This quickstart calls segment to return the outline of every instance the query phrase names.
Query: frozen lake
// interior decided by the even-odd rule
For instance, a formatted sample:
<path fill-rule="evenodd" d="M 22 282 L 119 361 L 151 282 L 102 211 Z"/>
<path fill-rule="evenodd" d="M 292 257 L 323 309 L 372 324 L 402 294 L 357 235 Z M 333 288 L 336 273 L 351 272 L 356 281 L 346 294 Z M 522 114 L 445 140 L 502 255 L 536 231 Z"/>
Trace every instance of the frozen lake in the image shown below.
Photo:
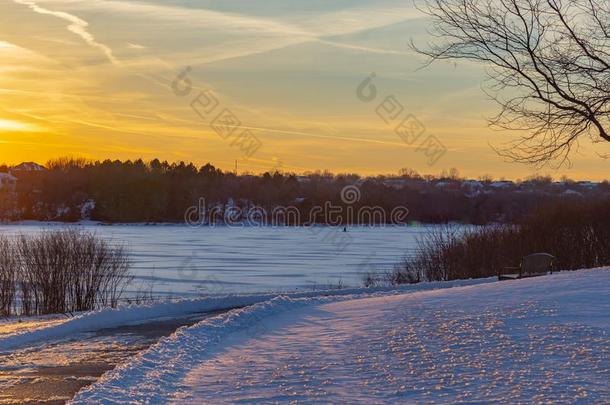
<path fill-rule="evenodd" d="M 434 229 L 434 225 L 389 227 L 352 227 L 344 234 L 343 228 L 325 227 L 189 227 L 182 225 L 77 225 L 117 243 L 125 243 L 133 259 L 132 273 L 135 277 L 128 293 L 152 290 L 155 296 L 186 296 L 243 292 L 281 291 L 325 288 L 329 285 L 361 286 L 363 273 L 373 269 L 388 269 L 414 250 L 417 238 Z M 65 225 L 28 225 L 0 225 L 0 232 L 4 234 L 25 234 L 39 232 L 44 229 L 57 229 Z"/>

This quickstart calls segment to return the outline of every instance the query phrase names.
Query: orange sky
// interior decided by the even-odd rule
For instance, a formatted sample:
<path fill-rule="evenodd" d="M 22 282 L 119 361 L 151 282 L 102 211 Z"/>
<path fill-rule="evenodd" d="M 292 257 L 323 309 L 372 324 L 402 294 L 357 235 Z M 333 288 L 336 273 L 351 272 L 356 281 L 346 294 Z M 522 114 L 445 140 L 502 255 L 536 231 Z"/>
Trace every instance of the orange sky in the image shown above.
<path fill-rule="evenodd" d="M 0 162 L 13 163 L 33 160 L 41 163 L 65 155 L 95 158 L 186 160 L 198 163 L 210 162 L 224 169 L 232 169 L 237 159 L 240 169 L 258 172 L 279 168 L 299 172 L 322 169 L 365 174 L 394 173 L 406 166 L 428 174 L 455 167 L 468 177 L 490 174 L 496 177 L 520 178 L 536 173 L 535 168 L 505 162 L 492 150 L 515 138 L 515 134 L 491 131 L 485 122 L 496 110 L 480 89 L 485 73 L 479 66 L 442 64 L 418 71 L 423 61 L 406 47 L 409 38 L 424 40 L 426 21 L 402 0 L 303 2 L 271 0 L 203 1 L 197 7 L 186 1 L 5 0 L 0 5 Z M 570 168 L 541 170 L 556 177 L 564 174 L 576 179 L 605 179 L 607 163 L 598 154 L 610 154 L 610 146 L 583 141 Z M 416 143 L 408 144 L 393 131 L 398 122 L 412 114 L 426 127 L 423 138 L 433 135 L 447 151 L 434 165 Z M 219 105 L 204 121 L 191 107 L 191 102 L 202 91 L 211 91 Z M 226 108 L 240 123 L 229 137 L 216 132 L 209 121 Z M 172 92 L 171 83 L 184 66 L 190 66 L 191 93 L 181 97 Z M 357 87 L 371 72 L 375 72 L 376 100 L 365 103 L 357 97 Z M 386 123 L 377 113 L 380 103 L 390 95 L 400 105 L 396 120 Z M 252 156 L 247 156 L 236 141 L 236 133 L 248 130 L 261 144 Z"/>

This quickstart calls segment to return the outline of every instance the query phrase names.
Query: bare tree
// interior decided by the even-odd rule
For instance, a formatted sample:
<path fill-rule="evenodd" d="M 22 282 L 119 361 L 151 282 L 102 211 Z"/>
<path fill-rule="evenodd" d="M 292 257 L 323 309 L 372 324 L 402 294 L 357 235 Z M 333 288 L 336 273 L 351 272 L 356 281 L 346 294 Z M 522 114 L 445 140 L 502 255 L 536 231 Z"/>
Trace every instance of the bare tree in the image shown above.
<path fill-rule="evenodd" d="M 430 61 L 463 59 L 482 63 L 487 66 L 489 79 L 486 91 L 501 107 L 499 114 L 490 120 L 493 127 L 525 131 L 522 136 L 507 148 L 502 148 L 498 153 L 515 161 L 537 164 L 552 162 L 569 163 L 570 152 L 582 137 L 589 137 L 596 142 L 610 142 L 610 0 L 422 0 L 426 4 L 420 9 L 433 18 L 431 33 L 439 40 L 422 49 L 412 44 L 415 50 L 429 57 Z"/>

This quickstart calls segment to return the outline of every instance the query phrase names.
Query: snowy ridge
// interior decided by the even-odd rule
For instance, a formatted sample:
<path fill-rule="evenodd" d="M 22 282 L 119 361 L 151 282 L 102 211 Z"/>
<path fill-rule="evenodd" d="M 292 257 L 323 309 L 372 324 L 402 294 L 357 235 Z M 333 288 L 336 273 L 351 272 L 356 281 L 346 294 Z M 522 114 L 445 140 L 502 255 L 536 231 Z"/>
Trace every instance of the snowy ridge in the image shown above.
<path fill-rule="evenodd" d="M 115 309 L 110 308 L 86 313 L 70 319 L 62 323 L 43 328 L 0 337 L 0 352 L 4 352 L 25 346 L 45 342 L 49 340 L 66 338 L 77 333 L 117 327 L 139 323 L 155 319 L 238 308 L 247 306 L 270 300 L 282 295 L 295 299 L 325 296 L 348 296 L 358 294 L 385 293 L 392 293 L 397 294 L 402 292 L 427 290 L 441 288 L 445 288 L 493 282 L 496 278 L 490 278 L 470 280 L 460 280 L 448 282 L 431 282 L 399 287 L 362 288 L 354 289 L 315 291 L 299 293 L 281 294 L 274 293 L 260 294 L 227 295 L 221 296 L 182 300 L 174 302 L 153 304 L 149 305 L 123 307 Z"/>
<path fill-rule="evenodd" d="M 262 326 L 263 319 L 294 309 L 309 305 L 350 298 L 348 296 L 339 298 L 335 297 L 294 299 L 283 296 L 203 321 L 189 328 L 182 328 L 170 337 L 162 339 L 159 343 L 135 358 L 129 363 L 107 373 L 95 384 L 79 392 L 70 404 L 82 404 L 103 403 L 126 404 L 133 403 L 133 388 L 137 387 L 139 403 L 169 403 L 176 390 L 181 388 L 180 383 L 189 371 L 204 359 L 212 356 L 216 347 L 222 344 L 222 339 L 237 331 L 244 331 L 251 335 L 256 335 Z"/>

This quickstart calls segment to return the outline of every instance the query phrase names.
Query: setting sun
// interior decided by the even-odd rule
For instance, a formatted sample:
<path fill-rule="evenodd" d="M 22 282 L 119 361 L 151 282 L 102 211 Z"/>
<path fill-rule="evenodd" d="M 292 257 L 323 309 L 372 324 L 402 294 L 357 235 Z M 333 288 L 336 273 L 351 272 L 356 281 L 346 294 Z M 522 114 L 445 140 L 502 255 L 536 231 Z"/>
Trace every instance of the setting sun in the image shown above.
<path fill-rule="evenodd" d="M 33 125 L 17 121 L 5 119 L 0 119 L 0 131 L 35 131 L 38 129 Z"/>

